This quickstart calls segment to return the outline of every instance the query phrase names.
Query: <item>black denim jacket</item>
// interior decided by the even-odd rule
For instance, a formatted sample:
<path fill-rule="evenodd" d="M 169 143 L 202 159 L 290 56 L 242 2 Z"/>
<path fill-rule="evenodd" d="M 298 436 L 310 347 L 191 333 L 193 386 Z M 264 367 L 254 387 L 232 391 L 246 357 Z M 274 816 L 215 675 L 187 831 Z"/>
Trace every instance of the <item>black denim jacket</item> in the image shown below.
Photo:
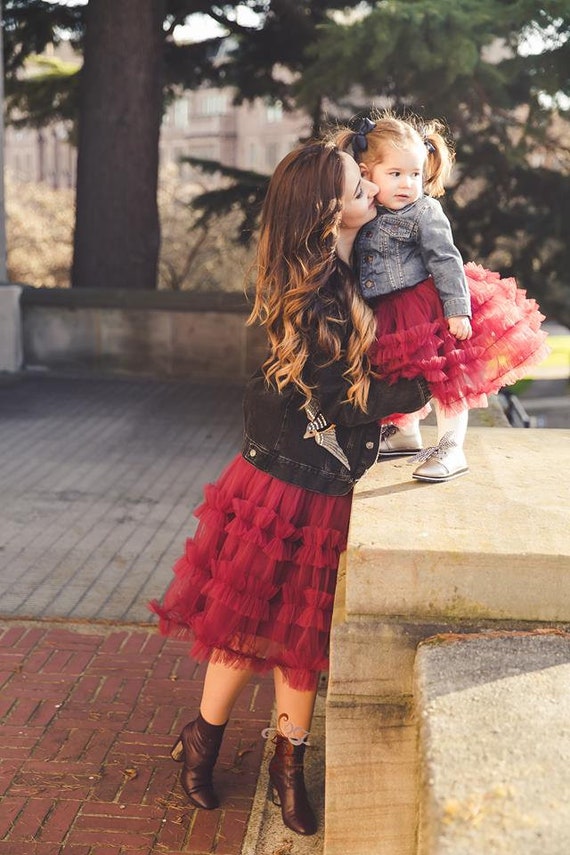
<path fill-rule="evenodd" d="M 327 495 L 342 495 L 351 491 L 356 482 L 377 459 L 380 439 L 379 420 L 395 413 L 410 413 L 421 409 L 432 396 L 424 379 L 401 380 L 389 385 L 387 381 L 371 379 L 367 413 L 346 402 L 348 384 L 343 375 L 347 367 L 346 362 L 338 361 L 325 367 L 319 367 L 314 362 L 307 367 L 307 378 L 314 388 L 313 408 L 309 415 L 303 407 L 304 398 L 292 384 L 280 393 L 268 385 L 261 371 L 256 372 L 247 384 L 244 399 L 245 436 L 242 454 L 253 465 L 283 481 Z"/>

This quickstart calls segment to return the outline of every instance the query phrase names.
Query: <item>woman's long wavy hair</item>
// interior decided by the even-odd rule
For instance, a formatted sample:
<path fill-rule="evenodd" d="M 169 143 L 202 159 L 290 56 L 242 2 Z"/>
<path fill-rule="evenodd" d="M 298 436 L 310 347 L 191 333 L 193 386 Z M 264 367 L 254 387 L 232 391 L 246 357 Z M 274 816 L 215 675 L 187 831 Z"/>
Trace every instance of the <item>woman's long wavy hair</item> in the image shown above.
<path fill-rule="evenodd" d="M 323 141 L 308 143 L 292 151 L 278 164 L 271 179 L 262 212 L 256 263 L 255 301 L 248 323 L 258 322 L 265 326 L 269 342 L 269 355 L 262 366 L 266 379 L 280 391 L 290 384 L 295 384 L 308 401 L 311 396 L 311 389 L 303 372 L 310 354 L 317 354 L 323 365 L 343 357 L 348 365 L 345 375 L 348 382 L 347 400 L 365 411 L 370 381 L 370 365 L 366 355 L 375 338 L 375 322 L 373 313 L 359 294 L 353 274 L 337 257 L 336 250 L 341 221 L 345 171 L 340 149 L 332 143 Z M 343 342 L 348 332 L 348 340 L 343 351 Z"/>

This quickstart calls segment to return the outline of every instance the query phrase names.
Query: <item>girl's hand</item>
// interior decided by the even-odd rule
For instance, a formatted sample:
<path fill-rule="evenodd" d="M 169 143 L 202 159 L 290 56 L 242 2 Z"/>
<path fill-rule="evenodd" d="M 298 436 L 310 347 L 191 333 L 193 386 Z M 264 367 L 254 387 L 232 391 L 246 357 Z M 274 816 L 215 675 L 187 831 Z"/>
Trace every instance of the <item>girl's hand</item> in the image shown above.
<path fill-rule="evenodd" d="M 447 319 L 448 327 L 451 334 L 458 340 L 469 340 L 472 336 L 472 330 L 470 320 L 467 316 L 457 316 L 455 317 L 451 317 Z"/>

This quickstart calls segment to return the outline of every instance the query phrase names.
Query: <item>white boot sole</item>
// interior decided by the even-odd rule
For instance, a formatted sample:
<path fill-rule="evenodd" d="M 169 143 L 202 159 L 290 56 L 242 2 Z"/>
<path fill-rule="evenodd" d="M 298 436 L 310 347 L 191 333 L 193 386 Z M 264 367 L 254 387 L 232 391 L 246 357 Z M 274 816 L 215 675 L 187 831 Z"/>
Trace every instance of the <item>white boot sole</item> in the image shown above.
<path fill-rule="evenodd" d="M 413 473 L 412 477 L 418 480 L 426 482 L 435 483 L 447 482 L 452 480 L 465 474 L 470 470 L 466 467 L 446 475 L 436 476 L 425 475 Z"/>

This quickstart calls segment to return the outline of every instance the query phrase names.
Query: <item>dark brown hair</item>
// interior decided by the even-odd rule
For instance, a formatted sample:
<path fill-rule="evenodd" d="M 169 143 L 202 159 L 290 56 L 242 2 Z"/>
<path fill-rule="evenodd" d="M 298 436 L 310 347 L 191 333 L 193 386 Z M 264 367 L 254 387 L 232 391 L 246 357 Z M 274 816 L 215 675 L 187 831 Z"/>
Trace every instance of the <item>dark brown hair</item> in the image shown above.
<path fill-rule="evenodd" d="M 345 167 L 340 149 L 330 142 L 315 141 L 291 151 L 278 165 L 271 179 L 263 207 L 257 253 L 255 302 L 248 323 L 258 321 L 265 326 L 269 341 L 269 355 L 263 366 L 266 378 L 280 390 L 293 382 L 308 400 L 312 392 L 303 376 L 303 370 L 310 354 L 317 352 L 327 363 L 343 357 L 347 360 L 348 400 L 365 410 L 369 386 L 369 364 L 366 355 L 375 338 L 374 314 L 359 293 L 352 272 L 337 258 L 336 249 L 342 218 L 342 199 L 344 191 Z M 348 343 L 342 351 L 348 323 Z M 337 290 L 331 295 L 331 281 Z"/>

